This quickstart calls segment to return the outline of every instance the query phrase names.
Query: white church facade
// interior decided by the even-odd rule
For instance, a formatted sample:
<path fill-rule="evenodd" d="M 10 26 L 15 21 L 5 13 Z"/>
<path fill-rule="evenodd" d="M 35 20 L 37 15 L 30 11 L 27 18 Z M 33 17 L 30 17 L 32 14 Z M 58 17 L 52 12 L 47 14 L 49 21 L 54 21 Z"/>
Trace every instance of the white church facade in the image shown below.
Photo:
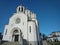
<path fill-rule="evenodd" d="M 3 35 L 3 39 L 4 41 L 15 42 L 21 42 L 21 45 L 23 45 L 23 41 L 27 42 L 28 44 L 29 45 L 36 45 L 40 44 L 40 39 L 38 27 L 38 22 L 36 18 L 36 14 L 31 12 L 29 12 L 31 11 L 26 9 L 22 6 L 18 6 L 17 8 L 17 12 L 12 15 L 12 17 L 10 17 L 9 22 L 6 26 L 5 24 L 4 34 Z M 26 44 L 25 43 L 25 45 L 26 45 Z"/>

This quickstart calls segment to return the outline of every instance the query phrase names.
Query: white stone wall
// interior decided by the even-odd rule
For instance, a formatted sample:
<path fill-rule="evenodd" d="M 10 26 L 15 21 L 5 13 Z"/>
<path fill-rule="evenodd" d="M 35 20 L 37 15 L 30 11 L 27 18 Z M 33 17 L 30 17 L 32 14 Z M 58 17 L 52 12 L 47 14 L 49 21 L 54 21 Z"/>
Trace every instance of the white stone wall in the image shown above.
<path fill-rule="evenodd" d="M 25 10 L 24 8 L 23 6 L 23 8 L 23 13 L 22 11 L 21 13 L 22 10 L 20 9 L 20 11 L 18 9 L 19 8 L 21 8 L 22 8 L 21 6 L 19 6 L 17 7 L 17 13 L 14 13 L 10 19 L 9 18 L 9 22 L 7 26 L 6 24 L 4 31 L 3 40 L 13 42 L 12 38 L 13 32 L 15 29 L 23 31 L 22 32 L 23 39 L 27 40 L 28 42 L 29 40 L 29 45 L 31 43 L 33 45 L 37 45 L 37 41 L 39 40 L 40 40 L 39 37 L 39 33 L 38 29 L 35 28 L 38 28 L 38 23 L 36 18 L 36 14 L 32 13 L 28 10 Z M 19 18 L 20 18 L 20 23 L 16 24 L 16 19 Z M 7 30 L 7 34 L 5 36 L 6 28 Z M 31 33 L 30 31 L 29 27 L 30 28 L 31 25 Z M 27 12 L 24 12 L 24 11 L 25 11 Z M 38 38 L 37 36 L 38 34 Z M 38 39 L 38 40 L 37 40 L 37 39 Z"/>
<path fill-rule="evenodd" d="M 14 28 L 20 28 L 20 30 L 21 30 L 23 34 L 23 38 L 27 40 L 27 16 L 25 14 L 21 13 L 17 13 L 17 14 L 12 16 L 9 22 L 10 22 L 6 29 L 8 28 L 8 35 L 7 33 L 8 36 L 12 33 L 9 34 L 9 31 L 10 33 L 13 29 Z M 15 23 L 16 18 L 20 18 L 21 20 L 22 21 L 18 24 Z M 8 40 L 8 38 L 6 35 L 4 38 L 6 37 Z M 10 24 L 10 28 L 8 27 Z M 23 23 L 24 23 L 24 24 L 23 25 Z"/>
<path fill-rule="evenodd" d="M 36 30 L 36 26 L 34 25 L 36 25 L 34 21 L 29 21 L 28 24 L 28 39 L 31 44 L 33 45 L 34 42 L 34 45 L 37 45 L 37 37 Z M 30 25 L 31 27 L 31 33 L 30 30 Z M 31 42 L 32 42 L 33 43 L 31 43 Z"/>

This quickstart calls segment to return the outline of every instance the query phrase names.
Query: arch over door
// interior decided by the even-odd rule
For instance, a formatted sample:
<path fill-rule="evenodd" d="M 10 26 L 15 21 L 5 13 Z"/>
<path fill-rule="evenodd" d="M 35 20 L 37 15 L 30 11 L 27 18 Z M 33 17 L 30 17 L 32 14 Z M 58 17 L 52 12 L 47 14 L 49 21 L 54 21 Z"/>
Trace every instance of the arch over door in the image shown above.
<path fill-rule="evenodd" d="M 19 40 L 19 34 L 18 30 L 14 30 L 13 32 L 14 38 L 14 42 L 18 42 Z"/>

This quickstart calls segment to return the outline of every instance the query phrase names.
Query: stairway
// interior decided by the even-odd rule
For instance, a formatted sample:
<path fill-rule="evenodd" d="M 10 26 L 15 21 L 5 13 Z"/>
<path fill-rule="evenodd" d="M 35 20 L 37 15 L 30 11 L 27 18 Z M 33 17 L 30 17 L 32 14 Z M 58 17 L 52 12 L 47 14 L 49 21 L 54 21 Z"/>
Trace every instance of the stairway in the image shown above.
<path fill-rule="evenodd" d="M 1 45 L 22 45 L 22 43 L 16 42 L 5 42 Z"/>

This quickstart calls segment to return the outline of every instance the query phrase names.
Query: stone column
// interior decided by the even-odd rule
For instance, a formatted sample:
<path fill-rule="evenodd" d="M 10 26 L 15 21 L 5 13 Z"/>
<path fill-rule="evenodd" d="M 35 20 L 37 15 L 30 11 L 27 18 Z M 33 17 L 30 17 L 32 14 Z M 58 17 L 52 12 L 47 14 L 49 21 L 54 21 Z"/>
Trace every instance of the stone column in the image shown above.
<path fill-rule="evenodd" d="M 23 41 L 22 32 L 20 31 L 19 37 L 19 41 L 20 45 L 23 45 Z"/>

